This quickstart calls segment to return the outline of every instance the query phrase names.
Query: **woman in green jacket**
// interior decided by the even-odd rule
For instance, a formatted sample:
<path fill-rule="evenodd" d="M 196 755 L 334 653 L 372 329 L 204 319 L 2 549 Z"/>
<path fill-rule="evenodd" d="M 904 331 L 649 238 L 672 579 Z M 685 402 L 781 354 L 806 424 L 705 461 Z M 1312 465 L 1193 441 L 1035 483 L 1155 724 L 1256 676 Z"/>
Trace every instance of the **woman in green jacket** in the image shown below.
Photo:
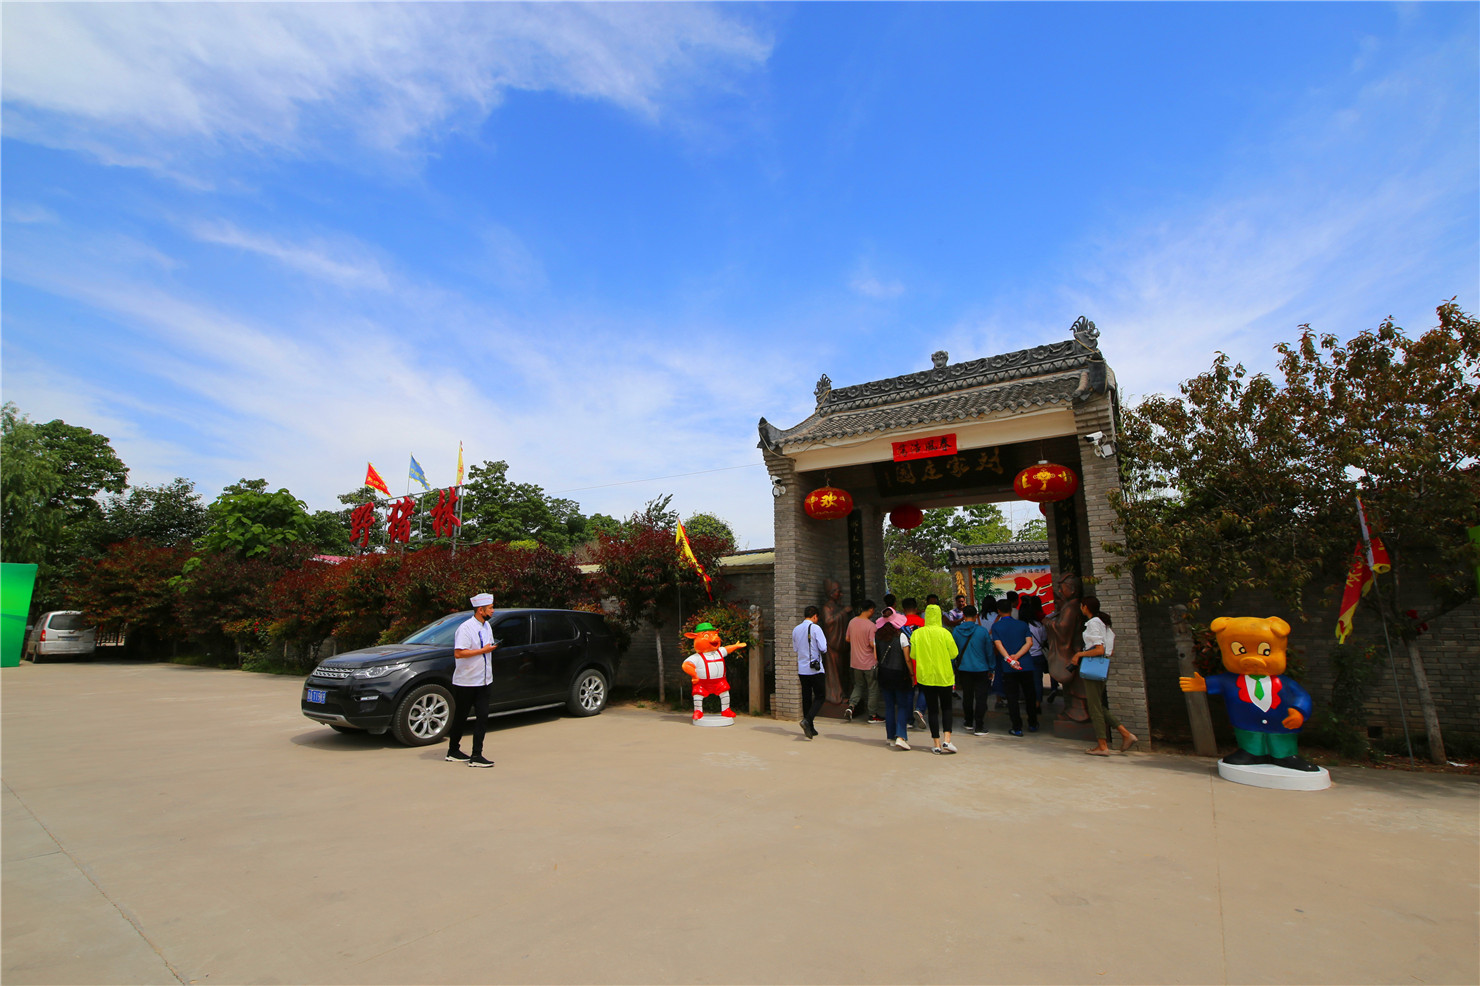
<path fill-rule="evenodd" d="M 951 741 L 953 690 L 955 681 L 952 661 L 958 654 L 958 647 L 950 631 L 943 628 L 941 607 L 934 604 L 927 606 L 923 615 L 924 625 L 916 629 L 910 638 L 909 657 L 914 668 L 916 680 L 925 696 L 928 722 L 934 746 L 932 752 L 936 754 L 953 754 L 958 752 Z"/>

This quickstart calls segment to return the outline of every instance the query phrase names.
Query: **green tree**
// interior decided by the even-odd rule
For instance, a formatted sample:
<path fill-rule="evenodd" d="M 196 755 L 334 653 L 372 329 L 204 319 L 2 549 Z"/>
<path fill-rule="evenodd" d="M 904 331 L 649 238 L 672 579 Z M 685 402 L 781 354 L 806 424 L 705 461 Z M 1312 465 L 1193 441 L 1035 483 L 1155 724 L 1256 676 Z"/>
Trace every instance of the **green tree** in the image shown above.
<path fill-rule="evenodd" d="M 13 403 L 6 402 L 0 410 L 0 558 L 7 562 L 45 564 L 63 535 L 66 516 L 53 503 L 63 495 L 60 466 L 51 450 L 44 444 L 37 425 L 19 411 Z"/>
<path fill-rule="evenodd" d="M 691 537 L 697 535 L 706 535 L 725 545 L 724 552 L 728 554 L 735 550 L 736 540 L 731 526 L 725 521 L 714 514 L 706 513 L 695 513 L 684 522 L 685 528 Z"/>
<path fill-rule="evenodd" d="M 268 493 L 266 479 L 242 480 L 227 487 L 208 509 L 212 522 L 201 544 L 208 552 L 232 554 L 242 558 L 266 556 L 274 546 L 309 541 L 313 531 L 313 523 L 304 504 L 284 488 Z"/>
<path fill-rule="evenodd" d="M 604 514 L 596 513 L 587 519 L 587 530 L 588 539 L 592 541 L 603 535 L 610 537 L 620 537 L 624 529 L 624 523 L 616 518 Z"/>
<path fill-rule="evenodd" d="M 1013 540 L 1020 541 L 1039 541 L 1048 539 L 1046 519 L 1040 516 L 1031 518 L 1020 525 L 1015 534 Z"/>
<path fill-rule="evenodd" d="M 118 457 L 108 438 L 84 427 L 72 425 L 58 419 L 35 426 L 40 445 L 49 452 L 52 463 L 62 482 L 52 501 L 53 505 L 62 510 L 69 524 L 97 517 L 101 512 L 96 496 L 101 492 L 122 493 L 127 485 L 128 469 Z"/>
<path fill-rule="evenodd" d="M 204 535 L 211 523 L 208 510 L 194 483 L 186 478 L 177 478 L 166 484 L 131 486 L 126 494 L 108 496 L 102 501 L 100 517 L 83 533 L 94 552 L 128 539 L 141 539 L 166 547 L 194 541 Z"/>
<path fill-rule="evenodd" d="M 927 562 L 936 569 L 944 569 L 949 560 L 948 549 L 952 542 L 968 545 L 1009 542 L 1015 538 L 1001 509 L 997 504 L 972 504 L 963 508 L 943 508 L 926 510 L 921 525 L 905 531 L 890 525 L 886 527 L 885 542 L 886 559 L 891 559 L 901 553 L 909 553 Z"/>
<path fill-rule="evenodd" d="M 933 567 L 924 559 L 908 551 L 901 551 L 887 561 L 887 588 L 897 596 L 900 602 L 907 598 L 915 598 L 923 609 L 925 597 L 933 593 L 944 599 L 949 598 L 952 590 L 949 576 L 943 571 Z"/>
<path fill-rule="evenodd" d="M 1209 370 L 1181 386 L 1181 397 L 1155 397 L 1124 415 L 1120 438 L 1123 485 L 1113 500 L 1124 541 L 1109 546 L 1142 573 L 1147 601 L 1184 598 L 1190 609 L 1219 604 L 1241 589 L 1272 591 L 1303 618 L 1307 603 L 1340 591 L 1358 534 L 1354 497 L 1360 495 L 1392 558 L 1392 573 L 1378 578 L 1366 604 L 1377 608 L 1402 639 L 1413 669 L 1433 760 L 1444 760 L 1443 742 L 1417 639 L 1418 630 L 1474 595 L 1477 550 L 1464 531 L 1476 522 L 1480 483 L 1480 324 L 1451 301 L 1438 308 L 1439 325 L 1413 339 L 1389 320 L 1347 342 L 1302 326 L 1296 343 L 1279 345 L 1279 379 L 1249 372 L 1220 352 Z M 1426 578 L 1435 605 L 1415 620 L 1400 616 L 1395 599 L 1401 583 Z"/>
<path fill-rule="evenodd" d="M 511 482 L 508 477 L 508 465 L 505 461 L 486 462 L 470 467 L 464 491 L 463 537 L 471 540 L 508 542 L 520 540 L 533 540 L 557 551 L 566 551 L 586 541 L 586 520 L 574 501 L 546 496 L 542 488 L 535 484 Z"/>

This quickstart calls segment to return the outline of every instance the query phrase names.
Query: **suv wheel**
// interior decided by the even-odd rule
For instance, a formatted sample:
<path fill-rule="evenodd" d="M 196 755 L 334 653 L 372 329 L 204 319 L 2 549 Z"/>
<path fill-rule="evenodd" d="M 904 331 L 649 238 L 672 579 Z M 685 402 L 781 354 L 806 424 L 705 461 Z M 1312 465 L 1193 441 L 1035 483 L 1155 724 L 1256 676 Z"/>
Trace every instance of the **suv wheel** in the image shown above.
<path fill-rule="evenodd" d="M 396 739 L 404 745 L 413 746 L 429 745 L 443 738 L 448 730 L 454 708 L 452 696 L 448 689 L 439 684 L 426 684 L 413 689 L 402 701 L 393 717 L 391 730 Z"/>
<path fill-rule="evenodd" d="M 567 707 L 571 715 L 581 717 L 596 715 L 604 709 L 609 696 L 607 677 L 598 669 L 588 668 L 578 674 L 571 686 Z"/>

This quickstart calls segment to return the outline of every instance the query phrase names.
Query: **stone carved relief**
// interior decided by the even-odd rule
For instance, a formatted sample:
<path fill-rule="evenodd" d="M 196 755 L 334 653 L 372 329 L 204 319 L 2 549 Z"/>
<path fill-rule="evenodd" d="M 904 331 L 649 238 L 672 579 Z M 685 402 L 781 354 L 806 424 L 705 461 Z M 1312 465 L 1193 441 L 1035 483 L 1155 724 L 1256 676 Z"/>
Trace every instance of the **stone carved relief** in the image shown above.
<path fill-rule="evenodd" d="M 1082 596 L 1082 583 L 1077 575 L 1065 574 L 1059 577 L 1055 585 L 1055 614 L 1043 622 L 1048 632 L 1047 638 L 1048 670 L 1051 677 L 1062 685 L 1065 701 L 1058 718 L 1081 726 L 1089 721 L 1083 683 L 1079 675 L 1072 673 L 1068 665 L 1069 658 L 1081 648 L 1081 635 L 1085 621 L 1078 602 Z"/>

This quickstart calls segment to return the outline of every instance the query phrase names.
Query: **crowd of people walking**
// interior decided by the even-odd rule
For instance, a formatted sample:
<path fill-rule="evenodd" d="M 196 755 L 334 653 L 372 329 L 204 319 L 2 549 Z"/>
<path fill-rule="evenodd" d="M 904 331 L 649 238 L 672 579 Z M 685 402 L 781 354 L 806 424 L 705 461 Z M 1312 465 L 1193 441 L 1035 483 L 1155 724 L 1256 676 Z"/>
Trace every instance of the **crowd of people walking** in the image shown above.
<path fill-rule="evenodd" d="M 959 695 L 965 734 L 987 735 L 989 703 L 1006 707 L 1012 737 L 1039 732 L 1043 706 L 1061 691 L 1055 680 L 1044 697 L 1048 636 L 1040 598 L 1011 592 L 1001 599 L 985 597 L 980 611 L 959 594 L 952 609 L 944 612 L 936 595 L 928 596 L 922 614 L 916 599 L 885 596 L 882 610 L 873 600 L 865 600 L 832 647 L 846 647 L 852 684 L 841 718 L 884 725 L 887 745 L 909 751 L 909 728 L 928 729 L 933 754 L 948 755 L 959 752 L 952 739 L 956 699 Z M 1114 654 L 1114 634 L 1097 598 L 1089 595 L 1077 601 L 1086 622 L 1081 635 L 1084 647 L 1067 659 L 1072 673 L 1082 673 L 1088 712 L 1098 742 L 1085 753 L 1108 757 L 1110 732 L 1118 734 L 1122 753 L 1138 740 L 1109 710 L 1105 673 Z M 818 626 L 819 609 L 810 605 L 791 635 L 802 689 L 802 730 L 809 739 L 818 735 L 815 721 L 826 703 L 826 670 L 837 666 L 842 655 L 830 654 L 827 634 Z"/>

